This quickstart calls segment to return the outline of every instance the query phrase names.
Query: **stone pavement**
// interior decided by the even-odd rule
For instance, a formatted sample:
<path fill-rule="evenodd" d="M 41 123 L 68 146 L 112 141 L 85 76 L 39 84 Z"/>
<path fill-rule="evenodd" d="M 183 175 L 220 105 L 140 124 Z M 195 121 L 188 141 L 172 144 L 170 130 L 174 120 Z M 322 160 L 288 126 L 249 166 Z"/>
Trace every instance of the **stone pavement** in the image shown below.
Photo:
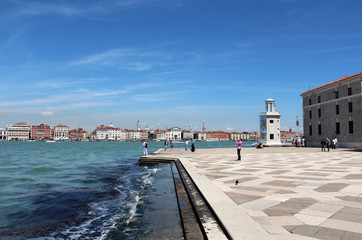
<path fill-rule="evenodd" d="M 232 239 L 268 239 L 291 240 L 326 239 L 330 240 L 339 239 L 362 239 L 362 152 L 343 150 L 332 150 L 328 152 L 322 152 L 317 148 L 301 148 L 286 147 L 282 148 L 266 148 L 262 149 L 242 148 L 242 161 L 236 161 L 236 149 L 198 149 L 193 153 L 182 149 L 160 150 L 154 154 L 160 157 L 178 157 L 225 227 L 231 233 Z"/>

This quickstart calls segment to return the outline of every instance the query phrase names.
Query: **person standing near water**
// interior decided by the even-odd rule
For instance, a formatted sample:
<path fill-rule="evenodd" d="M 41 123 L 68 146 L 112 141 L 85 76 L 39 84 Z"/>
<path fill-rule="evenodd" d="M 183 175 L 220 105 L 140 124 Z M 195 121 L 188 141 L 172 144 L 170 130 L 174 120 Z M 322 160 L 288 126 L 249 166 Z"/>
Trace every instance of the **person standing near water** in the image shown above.
<path fill-rule="evenodd" d="M 240 139 L 238 143 L 236 139 L 235 142 L 237 145 L 237 153 L 238 157 L 237 161 L 241 161 L 241 154 L 242 140 Z"/>
<path fill-rule="evenodd" d="M 167 150 L 168 144 L 167 140 L 165 140 L 164 145 L 164 149 Z"/>
<path fill-rule="evenodd" d="M 185 151 L 187 151 L 188 147 L 188 140 L 186 140 L 185 143 Z"/>
<path fill-rule="evenodd" d="M 148 155 L 148 149 L 147 151 L 148 147 L 147 142 L 144 140 L 142 140 L 143 150 L 143 155 Z"/>
<path fill-rule="evenodd" d="M 170 140 L 170 145 L 172 151 L 173 149 L 173 142 L 174 141 Z"/>

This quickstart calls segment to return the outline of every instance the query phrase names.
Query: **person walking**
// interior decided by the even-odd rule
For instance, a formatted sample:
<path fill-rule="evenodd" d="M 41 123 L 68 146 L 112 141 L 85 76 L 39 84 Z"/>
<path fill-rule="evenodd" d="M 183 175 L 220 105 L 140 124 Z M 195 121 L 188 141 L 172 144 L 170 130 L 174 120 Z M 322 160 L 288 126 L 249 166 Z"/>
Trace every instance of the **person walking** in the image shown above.
<path fill-rule="evenodd" d="M 172 151 L 173 149 L 173 142 L 174 141 L 170 140 L 170 145 Z"/>
<path fill-rule="evenodd" d="M 191 145 L 191 152 L 195 152 L 195 146 L 193 142 Z"/>
<path fill-rule="evenodd" d="M 240 139 L 238 143 L 236 139 L 235 138 L 235 142 L 237 145 L 237 154 L 238 158 L 237 161 L 241 161 L 241 154 L 242 140 Z"/>
<path fill-rule="evenodd" d="M 148 155 L 148 146 L 146 141 L 144 140 L 142 140 L 143 150 L 143 155 Z"/>
<path fill-rule="evenodd" d="M 164 149 L 167 150 L 168 145 L 168 141 L 166 140 L 165 139 L 164 145 Z"/>
<path fill-rule="evenodd" d="M 329 138 L 326 138 L 326 143 L 328 150 L 329 153 L 330 149 L 331 142 Z"/>
<path fill-rule="evenodd" d="M 334 145 L 334 149 L 338 149 L 338 140 L 336 136 L 333 140 Z"/>
<path fill-rule="evenodd" d="M 326 139 L 324 137 L 321 142 L 321 151 L 325 152 L 326 143 Z"/>
<path fill-rule="evenodd" d="M 186 140 L 185 143 L 185 151 L 187 151 L 188 147 L 188 140 Z"/>

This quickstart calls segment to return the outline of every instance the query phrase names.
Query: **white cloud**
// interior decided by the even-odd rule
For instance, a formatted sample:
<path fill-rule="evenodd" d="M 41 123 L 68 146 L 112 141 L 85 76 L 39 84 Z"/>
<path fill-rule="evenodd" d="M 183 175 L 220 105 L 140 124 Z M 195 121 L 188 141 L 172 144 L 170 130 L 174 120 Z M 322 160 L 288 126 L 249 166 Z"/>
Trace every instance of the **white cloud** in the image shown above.
<path fill-rule="evenodd" d="M 46 112 L 41 112 L 41 115 L 46 116 L 54 116 L 55 115 L 52 111 L 48 111 Z"/>
<path fill-rule="evenodd" d="M 231 131 L 235 129 L 234 128 L 228 127 L 226 129 L 227 131 Z"/>

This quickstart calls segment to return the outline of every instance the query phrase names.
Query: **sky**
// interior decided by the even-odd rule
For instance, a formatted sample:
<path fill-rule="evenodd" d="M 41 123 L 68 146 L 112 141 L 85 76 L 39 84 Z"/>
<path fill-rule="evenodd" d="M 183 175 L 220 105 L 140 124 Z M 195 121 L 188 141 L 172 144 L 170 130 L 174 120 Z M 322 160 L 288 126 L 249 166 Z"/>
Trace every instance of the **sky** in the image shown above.
<path fill-rule="evenodd" d="M 177 126 L 187 130 L 192 123 L 193 130 L 201 130 L 204 119 L 207 130 L 238 131 L 259 131 L 259 114 L 265 110 L 265 100 L 271 98 L 275 100 L 277 110 L 281 115 L 281 129 L 302 131 L 301 125 L 296 128 L 296 119 L 302 122 L 302 100 L 300 93 L 348 75 L 362 72 L 362 1 L 356 0 L 125 0 L 0 0 L 0 127 L 24 121 L 32 125 L 44 123 L 51 126 L 66 124 L 72 129 L 81 127 L 90 131 L 95 129 L 97 125 L 112 125 L 122 128 L 135 129 L 139 119 L 142 128 L 161 129 Z"/>

